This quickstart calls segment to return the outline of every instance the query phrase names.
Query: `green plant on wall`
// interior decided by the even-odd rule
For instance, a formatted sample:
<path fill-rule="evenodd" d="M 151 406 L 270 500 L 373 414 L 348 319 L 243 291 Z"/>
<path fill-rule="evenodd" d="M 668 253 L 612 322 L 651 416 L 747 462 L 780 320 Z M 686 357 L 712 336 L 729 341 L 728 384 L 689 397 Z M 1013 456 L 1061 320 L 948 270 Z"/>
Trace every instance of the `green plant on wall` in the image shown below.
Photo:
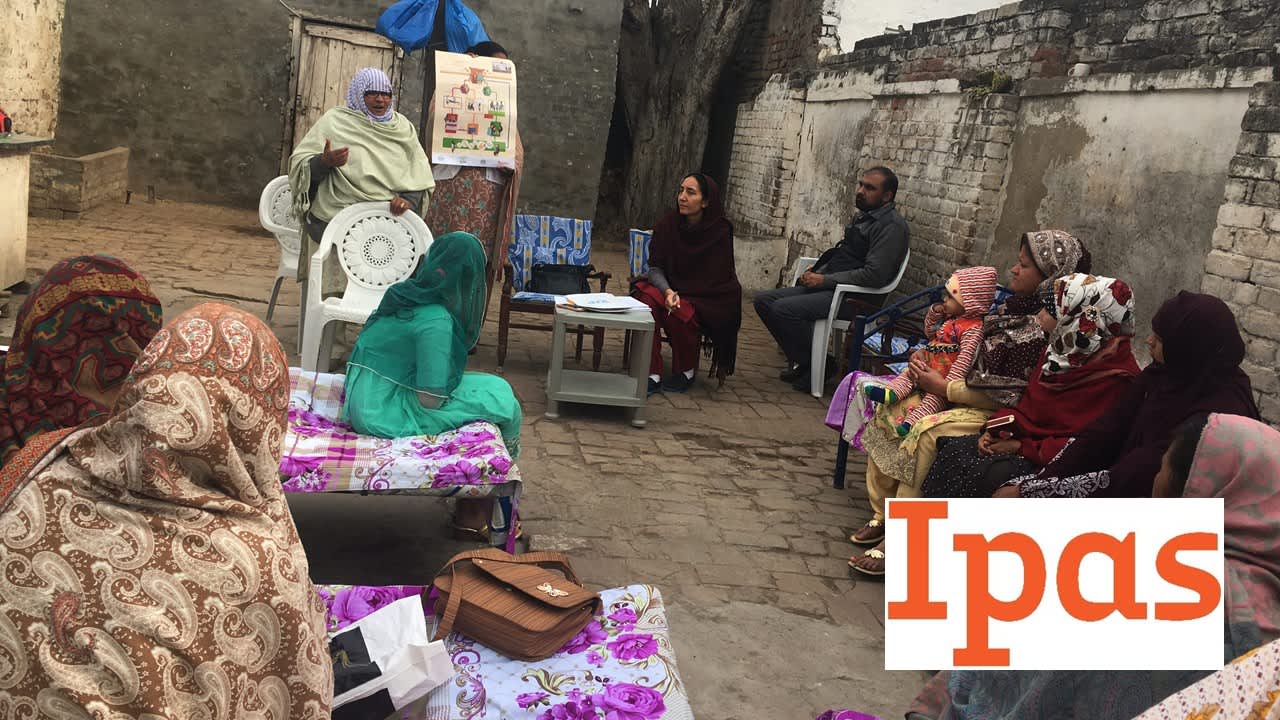
<path fill-rule="evenodd" d="M 997 69 L 985 71 L 978 74 L 972 84 L 965 84 L 964 91 L 974 100 L 980 99 L 991 94 L 1008 93 L 1012 88 L 1012 78 L 1007 74 Z"/>

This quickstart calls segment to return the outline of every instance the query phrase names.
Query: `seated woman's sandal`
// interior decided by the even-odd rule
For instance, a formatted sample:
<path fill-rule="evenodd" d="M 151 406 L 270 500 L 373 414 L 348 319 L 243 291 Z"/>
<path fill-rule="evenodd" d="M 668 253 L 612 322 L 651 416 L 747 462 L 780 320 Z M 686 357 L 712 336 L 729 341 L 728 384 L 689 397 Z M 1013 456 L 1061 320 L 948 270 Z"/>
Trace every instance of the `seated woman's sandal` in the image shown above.
<path fill-rule="evenodd" d="M 885 534 L 884 524 L 882 520 L 872 519 L 849 537 L 851 543 L 859 545 L 875 545 L 883 541 Z"/>

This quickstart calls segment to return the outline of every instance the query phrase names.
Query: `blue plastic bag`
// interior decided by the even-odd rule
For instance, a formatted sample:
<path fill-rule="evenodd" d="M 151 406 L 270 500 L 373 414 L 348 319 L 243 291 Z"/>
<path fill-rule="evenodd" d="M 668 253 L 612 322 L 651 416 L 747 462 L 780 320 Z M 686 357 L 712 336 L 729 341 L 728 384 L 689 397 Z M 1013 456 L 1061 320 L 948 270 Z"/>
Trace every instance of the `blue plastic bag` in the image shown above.
<path fill-rule="evenodd" d="M 376 31 L 394 42 L 408 53 L 425 47 L 431 38 L 439 4 L 442 0 L 401 0 L 382 13 L 376 24 Z M 479 17 L 460 0 L 443 0 L 445 4 L 445 33 L 448 52 L 461 53 L 489 38 Z"/>

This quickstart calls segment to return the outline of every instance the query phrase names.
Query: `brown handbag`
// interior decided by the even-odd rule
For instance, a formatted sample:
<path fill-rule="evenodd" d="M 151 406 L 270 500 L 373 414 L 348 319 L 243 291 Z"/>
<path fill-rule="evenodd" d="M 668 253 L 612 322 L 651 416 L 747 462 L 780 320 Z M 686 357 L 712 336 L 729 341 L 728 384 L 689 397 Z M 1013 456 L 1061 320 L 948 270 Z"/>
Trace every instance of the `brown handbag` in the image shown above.
<path fill-rule="evenodd" d="M 581 631 L 603 606 L 598 594 L 584 589 L 564 554 L 552 552 L 532 552 L 514 556 L 495 548 L 455 554 L 434 578 L 433 585 L 438 594 L 434 610 L 441 619 L 434 639 L 441 640 L 452 630 L 467 636 L 511 658 L 528 661 L 537 661 L 553 655 Z M 543 568 L 555 568 L 561 575 Z"/>

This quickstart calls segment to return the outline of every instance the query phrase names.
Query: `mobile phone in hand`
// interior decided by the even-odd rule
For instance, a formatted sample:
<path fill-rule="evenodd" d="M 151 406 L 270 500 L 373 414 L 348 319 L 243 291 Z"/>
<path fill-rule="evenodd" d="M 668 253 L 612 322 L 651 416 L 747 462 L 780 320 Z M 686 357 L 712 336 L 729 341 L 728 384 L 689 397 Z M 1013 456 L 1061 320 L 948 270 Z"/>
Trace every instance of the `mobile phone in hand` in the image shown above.
<path fill-rule="evenodd" d="M 1014 436 L 1016 428 L 1016 418 L 1011 415 L 1006 415 L 986 421 L 983 426 L 983 431 L 997 438 L 1007 438 Z"/>

